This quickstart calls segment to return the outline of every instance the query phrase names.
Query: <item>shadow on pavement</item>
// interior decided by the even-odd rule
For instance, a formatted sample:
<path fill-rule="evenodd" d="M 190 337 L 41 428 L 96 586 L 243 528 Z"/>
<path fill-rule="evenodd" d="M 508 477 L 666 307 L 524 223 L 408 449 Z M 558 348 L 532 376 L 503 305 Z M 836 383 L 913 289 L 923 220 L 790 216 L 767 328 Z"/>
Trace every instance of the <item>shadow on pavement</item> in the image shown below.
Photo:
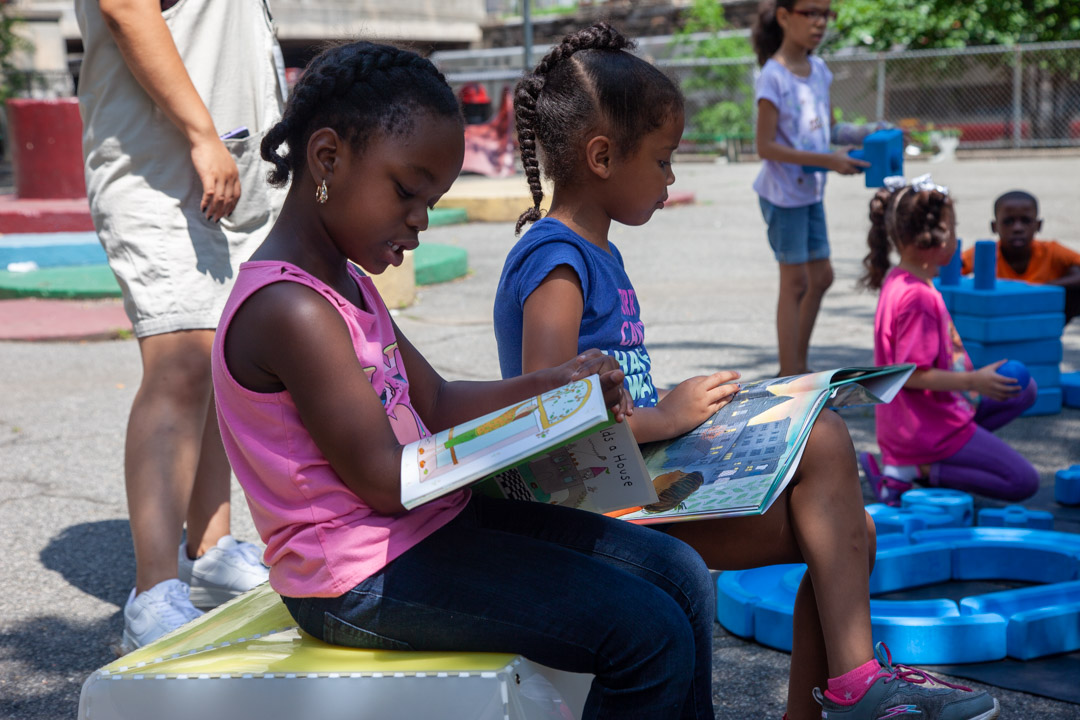
<path fill-rule="evenodd" d="M 115 659 L 121 624 L 120 615 L 134 576 L 134 558 L 129 524 L 125 519 L 71 525 L 51 539 L 39 556 L 43 566 L 58 573 L 75 588 L 117 607 L 116 613 L 107 618 L 82 623 L 79 617 L 52 613 L 36 616 L 0 634 L 0 654 L 23 667 L 18 687 L 0 682 L 0 717 L 25 719 L 75 717 L 81 685 L 93 671 Z"/>
<path fill-rule="evenodd" d="M 125 520 L 115 520 L 70 525 L 53 538 L 39 556 L 43 566 L 58 573 L 73 586 L 88 594 L 122 608 L 131 589 L 135 571 L 135 562 L 129 523 Z"/>

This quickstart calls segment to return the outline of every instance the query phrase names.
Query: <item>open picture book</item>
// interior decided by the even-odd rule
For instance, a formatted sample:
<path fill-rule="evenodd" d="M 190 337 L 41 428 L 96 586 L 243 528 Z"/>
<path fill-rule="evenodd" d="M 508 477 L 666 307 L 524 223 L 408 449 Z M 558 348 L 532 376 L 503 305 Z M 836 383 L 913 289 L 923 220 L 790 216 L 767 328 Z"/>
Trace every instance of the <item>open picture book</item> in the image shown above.
<path fill-rule="evenodd" d="M 473 490 L 497 497 L 559 504 L 600 513 L 655 503 L 657 498 L 638 447 L 626 423 L 616 423 L 606 407 L 597 374 L 593 375 L 405 445 L 401 463 L 401 503 L 409 509 L 465 486 L 474 485 Z"/>
<path fill-rule="evenodd" d="M 613 514 L 633 522 L 646 524 L 764 513 L 786 488 L 796 470 L 813 423 L 823 407 L 839 408 L 890 402 L 915 368 L 913 364 L 876 367 L 853 367 L 746 383 L 734 399 L 699 427 L 675 439 L 644 445 L 641 450 L 660 501 Z"/>

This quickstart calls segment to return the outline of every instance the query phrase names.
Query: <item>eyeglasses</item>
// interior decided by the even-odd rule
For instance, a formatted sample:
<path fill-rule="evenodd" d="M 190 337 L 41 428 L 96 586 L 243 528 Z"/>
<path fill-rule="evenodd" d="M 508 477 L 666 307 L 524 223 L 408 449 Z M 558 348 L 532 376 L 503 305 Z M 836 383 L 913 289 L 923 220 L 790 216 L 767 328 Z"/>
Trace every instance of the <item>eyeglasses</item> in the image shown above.
<path fill-rule="evenodd" d="M 793 9 L 789 11 L 807 18 L 811 22 L 816 22 L 825 21 L 823 22 L 835 21 L 837 17 L 837 12 L 833 10 L 805 10 Z"/>

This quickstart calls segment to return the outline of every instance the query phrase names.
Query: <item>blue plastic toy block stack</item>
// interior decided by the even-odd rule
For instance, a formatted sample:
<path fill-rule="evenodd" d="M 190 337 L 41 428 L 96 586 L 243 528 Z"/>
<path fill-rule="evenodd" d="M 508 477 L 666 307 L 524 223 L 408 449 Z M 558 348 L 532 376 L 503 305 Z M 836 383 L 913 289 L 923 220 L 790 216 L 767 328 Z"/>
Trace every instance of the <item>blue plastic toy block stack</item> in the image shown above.
<path fill-rule="evenodd" d="M 878 188 L 883 186 L 885 177 L 903 175 L 903 135 L 901 130 L 891 128 L 873 132 L 864 138 L 862 148 L 850 150 L 847 154 L 852 158 L 869 162 L 871 166 L 864 170 L 865 186 L 869 188 Z M 803 170 L 808 173 L 827 172 L 827 167 L 803 166 Z"/>
<path fill-rule="evenodd" d="M 1023 363 L 1039 388 L 1037 401 L 1024 415 L 1051 415 L 1061 411 L 1063 398 L 1060 367 L 1062 356 L 1061 336 L 1064 328 L 1064 291 L 1062 287 L 1037 285 L 996 278 L 997 247 L 993 240 L 976 241 L 973 277 L 961 277 L 960 244 L 950 264 L 944 267 L 935 282 L 953 319 L 954 324 L 975 367 L 979 368 L 997 361 L 1007 359 Z"/>

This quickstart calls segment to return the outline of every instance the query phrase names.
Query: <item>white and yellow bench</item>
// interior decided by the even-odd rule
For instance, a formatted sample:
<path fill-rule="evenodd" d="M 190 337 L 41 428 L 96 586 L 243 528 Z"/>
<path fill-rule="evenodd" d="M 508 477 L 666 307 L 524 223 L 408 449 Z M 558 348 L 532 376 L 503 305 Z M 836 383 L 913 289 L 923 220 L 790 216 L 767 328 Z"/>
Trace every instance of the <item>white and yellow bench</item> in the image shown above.
<path fill-rule="evenodd" d="M 277 595 L 265 584 L 212 611 L 176 631 L 95 671 L 83 685 L 79 706 L 79 720 L 212 720 L 218 718 L 272 720 L 391 718 L 459 718 L 471 720 L 566 720 L 579 717 L 593 676 L 553 670 L 513 654 L 376 651 L 328 645 L 300 631 Z"/>

